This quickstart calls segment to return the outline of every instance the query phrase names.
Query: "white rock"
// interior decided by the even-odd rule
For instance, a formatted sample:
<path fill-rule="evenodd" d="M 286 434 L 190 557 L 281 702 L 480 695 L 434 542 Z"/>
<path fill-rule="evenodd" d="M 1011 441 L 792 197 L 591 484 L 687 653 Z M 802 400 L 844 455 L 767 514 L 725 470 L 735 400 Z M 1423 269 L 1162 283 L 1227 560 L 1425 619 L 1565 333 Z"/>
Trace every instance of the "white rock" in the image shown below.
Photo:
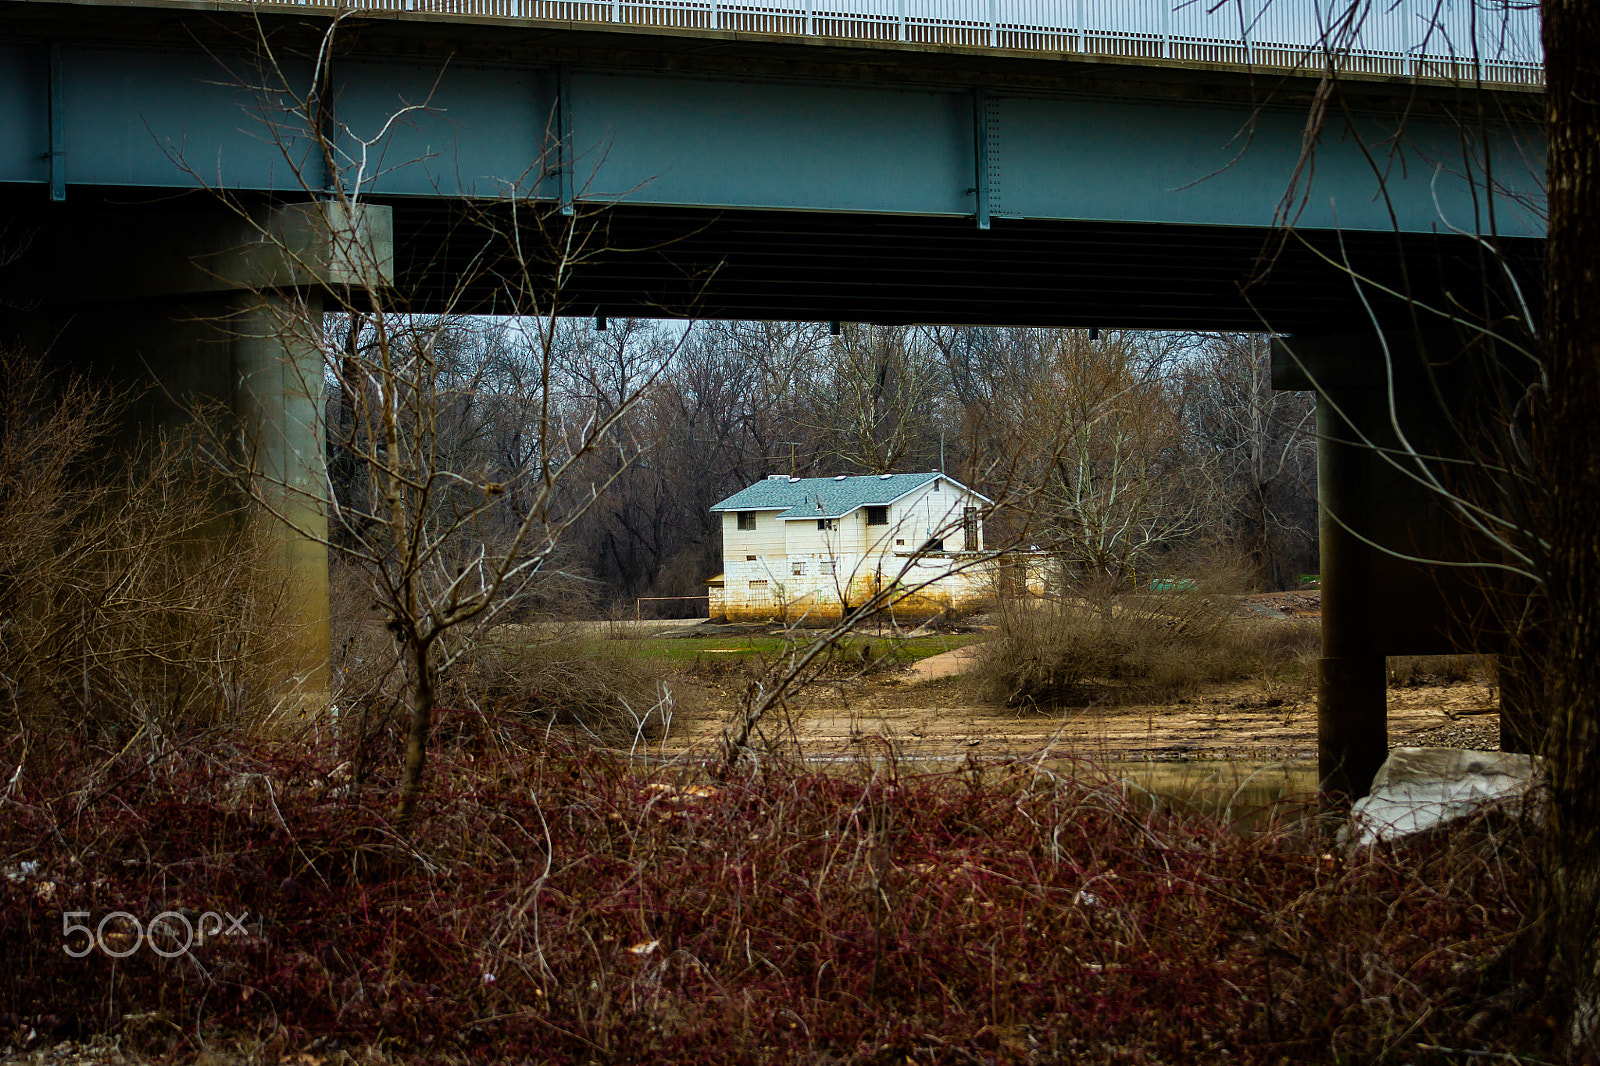
<path fill-rule="evenodd" d="M 1338 843 L 1359 847 L 1407 836 L 1465 816 L 1490 803 L 1514 807 L 1526 798 L 1536 782 L 1537 761 L 1528 755 L 1449 748 L 1399 748 L 1393 750 L 1374 778 L 1371 792 L 1353 805 L 1348 823 L 1339 831 Z"/>

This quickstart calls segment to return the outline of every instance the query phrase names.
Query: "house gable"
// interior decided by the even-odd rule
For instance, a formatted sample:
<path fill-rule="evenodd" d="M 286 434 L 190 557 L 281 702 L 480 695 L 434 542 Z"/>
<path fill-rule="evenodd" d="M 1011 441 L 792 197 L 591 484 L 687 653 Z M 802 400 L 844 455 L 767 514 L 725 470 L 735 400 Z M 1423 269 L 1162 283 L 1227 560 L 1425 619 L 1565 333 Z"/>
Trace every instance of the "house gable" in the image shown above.
<path fill-rule="evenodd" d="M 860 517 L 870 552 L 877 554 L 911 554 L 929 547 L 936 551 L 981 550 L 981 509 L 990 500 L 947 477 L 940 477 L 897 500 L 876 516 L 864 507 Z M 964 528 L 969 517 L 972 524 L 970 547 Z M 883 524 L 872 524 L 874 516 L 883 518 Z"/>

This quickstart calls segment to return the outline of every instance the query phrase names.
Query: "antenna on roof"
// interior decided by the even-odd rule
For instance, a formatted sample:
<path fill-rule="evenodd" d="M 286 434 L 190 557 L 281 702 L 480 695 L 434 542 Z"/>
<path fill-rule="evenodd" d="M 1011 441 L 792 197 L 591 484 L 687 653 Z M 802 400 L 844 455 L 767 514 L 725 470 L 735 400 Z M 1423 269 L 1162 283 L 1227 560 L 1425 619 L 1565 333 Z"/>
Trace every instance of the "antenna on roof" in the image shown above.
<path fill-rule="evenodd" d="M 940 452 L 939 471 L 941 474 L 945 472 L 945 431 L 941 427 L 940 434 Z"/>
<path fill-rule="evenodd" d="M 786 441 L 773 442 L 775 443 L 790 446 L 789 463 L 789 477 L 792 479 L 796 477 L 795 473 L 796 459 L 796 449 L 799 444 L 804 442 Z M 767 457 L 769 461 L 780 460 L 784 457 L 780 456 Z"/>

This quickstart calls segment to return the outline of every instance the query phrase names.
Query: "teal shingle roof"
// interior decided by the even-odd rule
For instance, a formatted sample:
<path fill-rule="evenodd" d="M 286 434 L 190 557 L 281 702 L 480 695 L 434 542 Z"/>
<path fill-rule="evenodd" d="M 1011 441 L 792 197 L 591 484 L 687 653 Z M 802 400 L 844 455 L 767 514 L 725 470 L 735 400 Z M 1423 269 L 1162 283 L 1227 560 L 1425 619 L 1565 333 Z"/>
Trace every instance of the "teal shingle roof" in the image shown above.
<path fill-rule="evenodd" d="M 758 482 L 712 506 L 711 511 L 781 511 L 778 519 L 821 518 L 840 518 L 864 506 L 889 504 L 937 478 L 942 478 L 958 488 L 965 488 L 946 475 L 935 472 L 881 475 L 871 475 L 836 478 L 768 479 Z"/>

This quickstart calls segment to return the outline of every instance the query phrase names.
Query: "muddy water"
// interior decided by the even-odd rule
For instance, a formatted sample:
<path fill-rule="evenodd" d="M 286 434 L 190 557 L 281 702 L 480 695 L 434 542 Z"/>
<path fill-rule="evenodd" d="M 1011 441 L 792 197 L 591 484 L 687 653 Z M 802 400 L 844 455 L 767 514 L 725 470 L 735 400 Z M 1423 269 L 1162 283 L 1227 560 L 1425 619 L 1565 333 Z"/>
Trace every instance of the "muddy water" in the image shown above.
<path fill-rule="evenodd" d="M 1211 760 L 1179 763 L 1113 763 L 1104 769 L 1124 782 L 1127 798 L 1163 808 L 1216 815 L 1243 832 L 1264 829 L 1273 824 L 1301 819 L 1315 812 L 1317 793 L 1317 769 L 1315 761 L 1296 760 L 1272 762 Z"/>

